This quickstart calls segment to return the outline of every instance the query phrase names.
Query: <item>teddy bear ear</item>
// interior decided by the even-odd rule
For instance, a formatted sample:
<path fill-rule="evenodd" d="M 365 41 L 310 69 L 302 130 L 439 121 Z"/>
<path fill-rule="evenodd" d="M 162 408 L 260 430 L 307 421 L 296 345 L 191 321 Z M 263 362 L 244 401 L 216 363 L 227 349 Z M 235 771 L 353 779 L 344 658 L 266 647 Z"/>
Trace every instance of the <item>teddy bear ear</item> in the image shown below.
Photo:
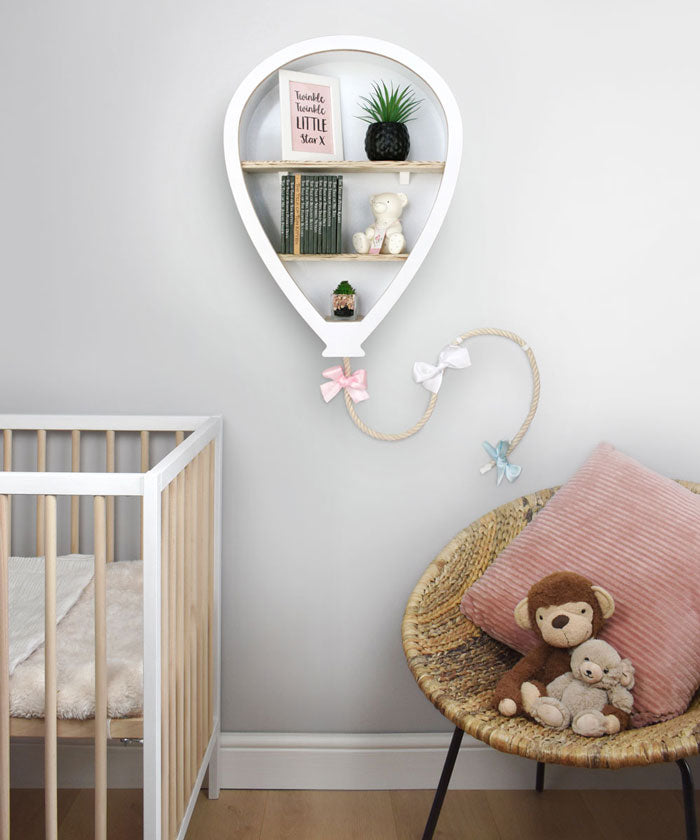
<path fill-rule="evenodd" d="M 604 619 L 608 619 L 613 615 L 615 608 L 613 596 L 600 586 L 595 585 L 592 586 L 592 590 L 600 606 L 602 613 Z"/>
<path fill-rule="evenodd" d="M 526 597 L 519 602 L 515 608 L 514 615 L 517 625 L 523 629 L 532 629 L 530 621 L 528 598 Z"/>
<path fill-rule="evenodd" d="M 402 193 L 397 193 L 398 197 L 402 207 L 406 206 L 408 202 L 408 198 L 406 194 Z"/>
<path fill-rule="evenodd" d="M 630 659 L 624 658 L 621 663 L 622 675 L 620 679 L 620 684 L 630 690 L 634 685 L 634 677 L 635 669 Z"/>

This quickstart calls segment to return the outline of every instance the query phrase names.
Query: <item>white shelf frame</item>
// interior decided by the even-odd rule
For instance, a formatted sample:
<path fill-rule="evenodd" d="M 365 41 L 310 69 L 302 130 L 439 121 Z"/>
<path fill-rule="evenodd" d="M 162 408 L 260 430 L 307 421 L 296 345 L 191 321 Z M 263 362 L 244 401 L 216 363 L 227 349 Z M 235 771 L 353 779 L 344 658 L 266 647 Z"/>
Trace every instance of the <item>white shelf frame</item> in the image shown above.
<path fill-rule="evenodd" d="M 462 154 L 462 121 L 455 98 L 446 83 L 426 62 L 403 48 L 381 40 L 359 36 L 330 36 L 297 43 L 275 53 L 252 70 L 239 86 L 227 109 L 224 125 L 224 149 L 227 171 L 232 192 L 248 234 L 270 273 L 295 309 L 325 344 L 323 357 L 360 357 L 365 355 L 362 344 L 383 320 L 411 282 L 430 249 L 445 218 L 456 184 Z M 258 87 L 279 70 L 300 59 L 319 53 L 354 51 L 371 54 L 392 60 L 402 65 L 418 76 L 433 92 L 444 113 L 447 134 L 444 170 L 431 212 L 421 233 L 390 285 L 361 321 L 346 323 L 328 322 L 305 295 L 289 273 L 266 234 L 253 205 L 245 180 L 244 164 L 255 163 L 241 159 L 241 120 L 247 105 Z M 328 169 L 343 162 L 323 162 Z"/>

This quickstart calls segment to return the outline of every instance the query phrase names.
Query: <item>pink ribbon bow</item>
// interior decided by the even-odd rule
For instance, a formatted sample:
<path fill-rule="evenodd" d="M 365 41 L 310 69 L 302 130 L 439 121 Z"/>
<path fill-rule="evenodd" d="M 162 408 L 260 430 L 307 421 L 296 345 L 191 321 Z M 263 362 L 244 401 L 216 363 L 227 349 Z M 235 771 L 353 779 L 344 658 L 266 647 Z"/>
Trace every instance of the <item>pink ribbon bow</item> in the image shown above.
<path fill-rule="evenodd" d="M 345 376 L 342 367 L 339 365 L 323 370 L 322 375 L 331 381 L 320 385 L 322 396 L 327 404 L 344 388 L 355 403 L 368 399 L 369 395 L 366 389 L 367 381 L 366 371 L 362 369 L 356 371 L 349 376 Z"/>

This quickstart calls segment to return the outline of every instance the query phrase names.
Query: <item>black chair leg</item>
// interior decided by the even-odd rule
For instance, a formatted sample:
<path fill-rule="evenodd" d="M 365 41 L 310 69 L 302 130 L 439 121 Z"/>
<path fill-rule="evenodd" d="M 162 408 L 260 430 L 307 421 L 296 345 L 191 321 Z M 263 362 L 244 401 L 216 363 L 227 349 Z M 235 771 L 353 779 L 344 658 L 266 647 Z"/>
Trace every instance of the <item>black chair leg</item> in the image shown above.
<path fill-rule="evenodd" d="M 536 777 L 536 781 L 535 790 L 539 793 L 543 792 L 544 787 L 545 769 L 545 763 L 537 761 Z"/>
<path fill-rule="evenodd" d="M 697 822 L 694 797 L 694 785 L 691 771 L 686 759 L 681 759 L 676 762 L 681 772 L 685 815 L 686 833 L 686 840 L 697 840 Z"/>
<path fill-rule="evenodd" d="M 464 733 L 459 727 L 455 727 L 436 792 L 428 819 L 423 833 L 422 840 L 432 840 L 443 803 L 461 744 Z"/>

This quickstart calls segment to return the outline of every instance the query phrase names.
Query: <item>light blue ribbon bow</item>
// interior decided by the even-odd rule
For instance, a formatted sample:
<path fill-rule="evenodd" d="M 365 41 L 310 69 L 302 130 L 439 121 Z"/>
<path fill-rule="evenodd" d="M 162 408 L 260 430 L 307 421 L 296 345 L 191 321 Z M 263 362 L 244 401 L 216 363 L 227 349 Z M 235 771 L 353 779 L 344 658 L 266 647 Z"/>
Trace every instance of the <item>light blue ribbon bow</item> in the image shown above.
<path fill-rule="evenodd" d="M 482 444 L 483 448 L 493 460 L 497 468 L 497 485 L 500 485 L 504 476 L 511 482 L 515 481 L 522 471 L 522 467 L 510 463 L 506 455 L 508 450 L 509 442 L 505 440 L 500 440 L 495 448 L 485 440 Z"/>

